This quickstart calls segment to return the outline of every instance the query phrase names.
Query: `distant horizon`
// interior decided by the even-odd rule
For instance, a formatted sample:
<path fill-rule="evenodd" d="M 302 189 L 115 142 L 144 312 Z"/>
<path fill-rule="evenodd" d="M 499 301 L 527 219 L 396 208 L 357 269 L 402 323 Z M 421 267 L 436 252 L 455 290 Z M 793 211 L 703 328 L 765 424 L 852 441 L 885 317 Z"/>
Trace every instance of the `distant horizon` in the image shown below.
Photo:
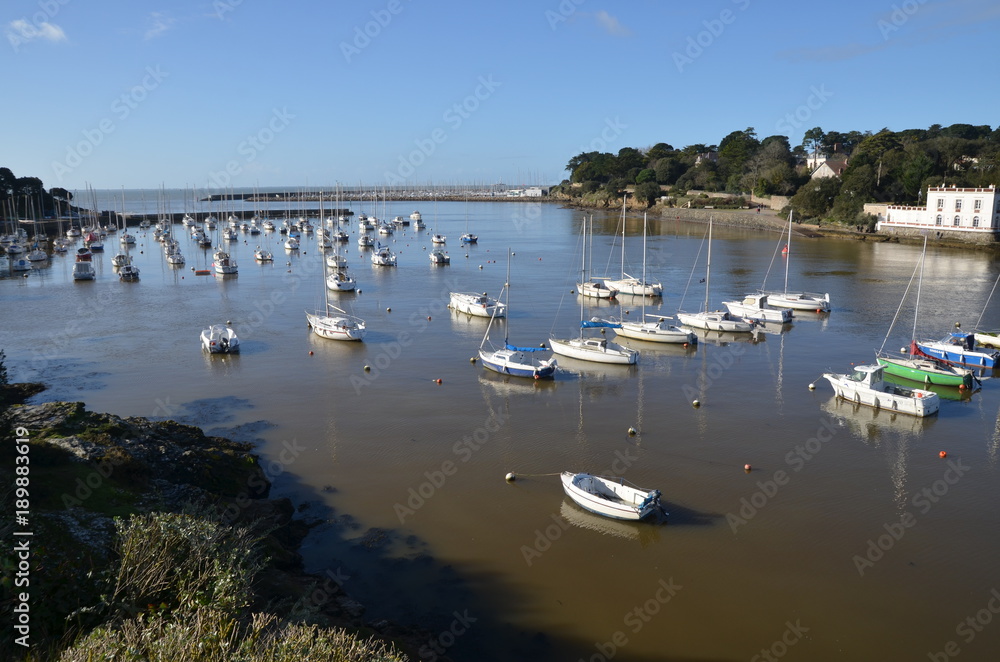
<path fill-rule="evenodd" d="M 991 0 L 923 0 L 878 6 L 859 0 L 844 0 L 837 6 L 837 31 L 816 31 L 826 21 L 825 8 L 790 1 L 716 0 L 698 5 L 624 3 L 607 10 L 582 0 L 512 1 L 502 7 L 452 2 L 424 5 L 403 0 L 373 0 L 345 5 L 308 3 L 305 16 L 271 2 L 178 0 L 157 11 L 141 3 L 107 0 L 100 14 L 84 11 L 74 3 L 12 0 L 3 18 L 9 90 L 16 90 L 16 104 L 9 104 L 3 159 L 17 174 L 40 177 L 48 188 L 249 188 L 264 181 L 276 187 L 357 182 L 380 187 L 482 182 L 558 184 L 569 176 L 565 166 L 574 155 L 592 151 L 616 153 L 623 147 L 718 145 L 729 133 L 753 127 L 761 138 L 782 134 L 796 147 L 807 130 L 879 132 L 964 123 L 995 126 L 1000 91 L 973 63 L 1000 61 L 1000 45 L 992 38 L 1000 22 L 1000 6 Z"/>

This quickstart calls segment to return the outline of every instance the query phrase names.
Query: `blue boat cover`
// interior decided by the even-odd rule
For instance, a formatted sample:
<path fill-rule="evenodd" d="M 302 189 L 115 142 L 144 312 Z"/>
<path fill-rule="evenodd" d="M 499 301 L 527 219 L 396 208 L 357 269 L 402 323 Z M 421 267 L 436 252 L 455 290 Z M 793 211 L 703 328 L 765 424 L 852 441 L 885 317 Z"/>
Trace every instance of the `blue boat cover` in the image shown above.
<path fill-rule="evenodd" d="M 581 321 L 581 328 L 621 328 L 621 324 L 604 321 L 599 321 L 595 320 L 593 321 Z"/>
<path fill-rule="evenodd" d="M 512 351 L 533 352 L 545 351 L 549 351 L 548 348 L 543 347 L 537 348 L 531 348 L 519 347 L 508 344 L 505 344 L 505 348 Z"/>

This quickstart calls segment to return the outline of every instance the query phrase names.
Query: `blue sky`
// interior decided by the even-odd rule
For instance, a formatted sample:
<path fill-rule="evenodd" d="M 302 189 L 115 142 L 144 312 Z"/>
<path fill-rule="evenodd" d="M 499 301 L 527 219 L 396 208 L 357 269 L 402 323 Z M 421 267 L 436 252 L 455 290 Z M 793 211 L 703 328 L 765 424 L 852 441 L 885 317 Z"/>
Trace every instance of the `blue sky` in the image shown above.
<path fill-rule="evenodd" d="M 997 124 L 1000 90 L 993 71 L 1000 58 L 1000 8 L 994 0 L 841 0 L 836 3 L 746 0 L 600 2 L 596 0 L 469 2 L 250 0 L 104 0 L 99 5 L 81 0 L 7 0 L 0 15 L 5 41 L 0 47 L 5 83 L 0 166 L 42 178 L 46 186 L 116 188 L 328 185 L 335 182 L 377 184 L 445 184 L 462 182 L 559 183 L 568 159 L 583 151 L 610 151 L 667 142 L 677 147 L 698 143 L 717 144 L 729 132 L 754 126 L 759 137 L 783 133 L 794 146 L 813 125 L 836 131 L 923 128 L 936 123 Z"/>

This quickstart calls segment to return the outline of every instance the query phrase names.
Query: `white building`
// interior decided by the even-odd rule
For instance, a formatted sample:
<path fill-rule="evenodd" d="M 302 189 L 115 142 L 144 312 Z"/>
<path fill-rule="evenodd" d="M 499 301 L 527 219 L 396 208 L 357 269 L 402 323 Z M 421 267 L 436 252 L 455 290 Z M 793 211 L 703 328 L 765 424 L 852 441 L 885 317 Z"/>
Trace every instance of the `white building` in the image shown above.
<path fill-rule="evenodd" d="M 927 206 L 905 206 L 889 205 L 885 208 L 884 215 L 880 214 L 877 231 L 891 231 L 904 228 L 978 234 L 992 234 L 1000 231 L 1000 195 L 995 187 L 985 188 L 932 187 L 927 190 Z"/>

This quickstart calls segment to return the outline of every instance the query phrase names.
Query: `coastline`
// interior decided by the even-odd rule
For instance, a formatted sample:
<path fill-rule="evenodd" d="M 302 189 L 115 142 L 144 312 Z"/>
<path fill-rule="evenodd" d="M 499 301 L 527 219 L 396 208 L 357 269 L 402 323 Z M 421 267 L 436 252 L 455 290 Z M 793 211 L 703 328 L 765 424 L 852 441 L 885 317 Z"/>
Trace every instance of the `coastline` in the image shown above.
<path fill-rule="evenodd" d="M 283 621 L 342 631 L 361 650 L 372 643 L 413 660 L 430 635 L 425 630 L 381 620 L 370 622 L 363 617 L 367 608 L 347 593 L 336 576 L 326 577 L 305 572 L 300 548 L 316 522 L 296 516 L 298 509 L 288 497 L 271 497 L 271 482 L 250 444 L 206 434 L 199 428 L 168 420 L 156 421 L 141 417 L 125 417 L 89 411 L 82 402 L 26 402 L 46 389 L 43 384 L 0 384 L 0 437 L 6 443 L 0 470 L 9 486 L 15 485 L 14 436 L 26 435 L 31 462 L 30 519 L 33 534 L 31 647 L 23 650 L 32 659 L 58 658 L 67 640 L 72 643 L 97 627 L 114 628 L 114 622 L 100 620 L 109 612 L 99 578 L 115 576 L 117 518 L 194 512 L 218 522 L 224 529 L 248 529 L 266 560 L 257 573 L 248 612 L 266 612 Z M 0 527 L 9 533 L 15 529 L 13 511 L 5 510 Z M 2 610 L 11 623 L 16 621 L 7 600 Z M 64 585 L 75 586 L 72 598 L 63 596 Z M 78 578 L 84 567 L 91 568 L 85 579 Z"/>

